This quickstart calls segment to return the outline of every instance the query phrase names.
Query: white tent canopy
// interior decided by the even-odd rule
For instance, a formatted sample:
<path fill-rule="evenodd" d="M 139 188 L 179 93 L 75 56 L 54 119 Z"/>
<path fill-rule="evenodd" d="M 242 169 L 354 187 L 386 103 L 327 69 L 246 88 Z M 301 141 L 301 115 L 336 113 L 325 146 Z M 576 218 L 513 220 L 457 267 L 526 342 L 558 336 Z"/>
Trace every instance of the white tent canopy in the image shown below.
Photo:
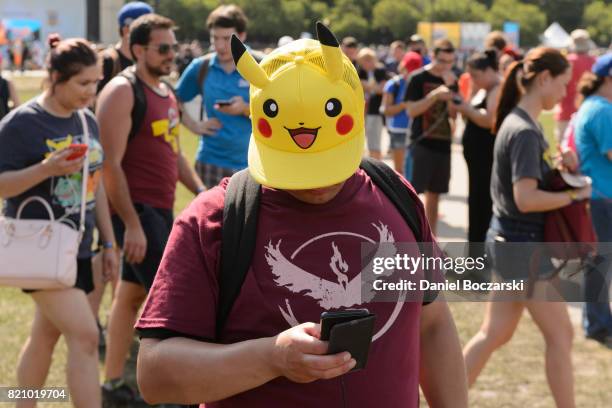
<path fill-rule="evenodd" d="M 558 22 L 554 22 L 545 30 L 541 37 L 542 44 L 546 46 L 560 49 L 569 47 L 571 44 L 571 37 L 563 28 Z"/>

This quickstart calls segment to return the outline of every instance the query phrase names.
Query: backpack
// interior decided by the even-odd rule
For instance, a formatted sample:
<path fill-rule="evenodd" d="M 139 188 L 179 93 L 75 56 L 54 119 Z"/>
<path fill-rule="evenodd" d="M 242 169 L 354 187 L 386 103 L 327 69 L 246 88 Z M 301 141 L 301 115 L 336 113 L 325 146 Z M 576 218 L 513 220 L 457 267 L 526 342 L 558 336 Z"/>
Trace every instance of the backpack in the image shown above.
<path fill-rule="evenodd" d="M 133 65 L 120 72 L 117 76 L 121 76 L 127 79 L 130 83 L 132 88 L 134 99 L 134 104 L 131 111 L 131 119 L 132 123 L 128 138 L 128 142 L 134 138 L 142 126 L 147 109 L 147 101 L 144 89 L 144 84 L 140 78 L 136 75 L 135 66 Z M 164 80 L 161 80 L 168 88 L 174 95 L 174 89 L 171 84 Z"/>
<path fill-rule="evenodd" d="M 216 320 L 216 332 L 218 337 L 224 327 L 225 323 L 235 301 L 239 294 L 251 262 L 256 239 L 261 187 L 250 175 L 247 168 L 233 175 L 230 180 L 226 192 L 223 212 L 221 258 L 221 266 L 219 278 L 219 295 Z M 363 158 L 360 166 L 391 201 L 397 209 L 412 231 L 420 248 L 423 241 L 423 234 L 419 215 L 414 204 L 419 197 L 407 188 L 395 171 L 382 162 L 369 158 Z"/>
<path fill-rule="evenodd" d="M 109 78 L 113 78 L 121 72 L 121 66 L 119 53 L 116 47 L 114 46 L 104 49 L 99 52 L 99 56 L 103 61 L 110 60 L 112 64 L 111 70 Z"/>
<path fill-rule="evenodd" d="M 210 62 L 215 53 L 209 53 L 197 59 L 203 61 L 199 69 L 197 79 L 197 84 L 202 100 L 200 107 L 200 120 L 203 120 L 205 111 L 204 102 L 204 88 L 203 86 L 210 66 Z M 261 61 L 265 55 L 257 51 L 251 51 L 251 53 L 257 62 Z"/>
<path fill-rule="evenodd" d="M 8 102 L 9 102 L 10 96 L 8 81 L 0 76 L 0 119 L 1 119 L 8 114 L 10 110 Z"/>

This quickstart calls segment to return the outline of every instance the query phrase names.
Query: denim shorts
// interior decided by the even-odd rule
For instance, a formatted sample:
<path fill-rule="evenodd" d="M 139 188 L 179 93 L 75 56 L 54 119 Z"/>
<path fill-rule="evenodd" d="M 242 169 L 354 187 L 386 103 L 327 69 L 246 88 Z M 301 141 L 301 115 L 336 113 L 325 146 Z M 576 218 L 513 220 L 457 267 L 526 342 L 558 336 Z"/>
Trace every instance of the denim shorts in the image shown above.
<path fill-rule="evenodd" d="M 486 237 L 486 253 L 495 273 L 504 280 L 528 279 L 533 274 L 539 278 L 545 278 L 551 274 L 554 268 L 543 242 L 544 236 L 544 228 L 543 224 L 538 224 L 493 216 Z"/>
<path fill-rule="evenodd" d="M 406 145 L 406 141 L 408 137 L 410 131 L 408 129 L 404 132 L 396 132 L 388 131 L 388 132 L 390 139 L 390 147 L 392 150 L 401 149 L 405 149 Z"/>

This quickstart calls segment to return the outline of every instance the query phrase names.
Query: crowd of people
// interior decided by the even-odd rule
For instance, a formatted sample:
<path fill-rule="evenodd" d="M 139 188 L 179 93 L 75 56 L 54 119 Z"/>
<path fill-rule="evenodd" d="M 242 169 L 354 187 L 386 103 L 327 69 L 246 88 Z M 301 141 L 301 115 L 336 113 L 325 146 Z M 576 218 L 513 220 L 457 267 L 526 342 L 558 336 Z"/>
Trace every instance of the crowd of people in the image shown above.
<path fill-rule="evenodd" d="M 575 407 L 572 349 L 573 331 L 565 302 L 489 301 L 480 331 L 462 349 L 450 310 L 441 296 L 403 304 L 362 302 L 360 290 L 350 291 L 351 280 L 359 280 L 361 242 L 436 242 L 439 200 L 449 189 L 454 134 L 460 134 L 468 173 L 468 242 L 544 242 L 545 213 L 590 199 L 593 227 L 601 244 L 612 242 L 612 52 L 593 58 L 587 31 L 575 30 L 569 54 L 540 46 L 520 55 L 498 31 L 488 35 L 482 50 L 469 55 L 462 73 L 457 67 L 457 46 L 447 39 L 437 39 L 429 50 L 420 35 L 392 42 L 385 56 L 349 37 L 338 40 L 326 26 L 317 23 L 315 39 L 280 38 L 279 47 L 264 54 L 246 47 L 248 18 L 237 5 L 220 5 L 206 19 L 212 52 L 203 52 L 197 43 L 178 45 L 173 20 L 157 14 L 147 3 L 128 2 L 118 14 L 120 42 L 102 51 L 83 39 L 49 38 L 46 86 L 41 94 L 21 106 L 13 84 L 0 77 L 0 194 L 6 217 L 15 217 L 25 199 L 38 195 L 50 204 L 57 219 L 66 216 L 78 225 L 79 185 L 85 157 L 72 159 L 72 145 L 84 142 L 89 133 L 86 226 L 78 254 L 75 287 L 48 291 L 23 288 L 36 304 L 31 333 L 18 358 L 17 386 L 43 388 L 58 338 L 63 335 L 68 346 L 67 383 L 76 407 L 137 406 L 144 404 L 204 404 L 208 407 L 309 406 L 418 406 L 419 384 L 430 406 L 467 407 L 469 390 L 493 352 L 511 338 L 525 310 L 531 314 L 546 343 L 546 376 L 557 407 Z M 328 355 L 317 322 L 322 311 L 365 306 L 378 317 L 367 370 L 348 374 L 357 362 L 346 352 Z M 612 317 L 606 279 L 612 260 L 604 256 L 585 273 L 586 301 L 584 323 L 586 336 L 612 349 Z M 547 176 L 555 169 L 590 176 L 592 184 L 556 192 L 546 189 Z M 137 391 L 126 382 L 125 365 L 135 333 L 140 337 Z M 181 148 L 180 124 L 200 136 L 195 163 L 189 163 Z M 179 181 L 196 197 L 176 219 L 173 210 Z M 547 139 L 538 121 L 542 111 L 555 109 L 556 140 Z M 382 141 L 387 134 L 394 171 L 383 180 L 373 174 L 387 154 Z M 106 330 L 100 323 L 100 302 L 109 283 L 113 294 Z M 491 252 L 491 265 L 502 278 L 516 273 Z M 43 209 L 31 204 L 20 214 L 22 218 L 47 218 Z M 198 95 L 202 100 L 198 116 L 185 107 Z M 104 380 L 98 377 L 98 352 L 104 347 Z M 382 183 L 386 180 L 403 200 L 399 205 Z M 36 406 L 34 400 L 17 402 L 19 408 Z M 179 76 L 175 86 L 165 80 L 174 73 Z M 239 285 L 228 289 L 228 279 Z"/>

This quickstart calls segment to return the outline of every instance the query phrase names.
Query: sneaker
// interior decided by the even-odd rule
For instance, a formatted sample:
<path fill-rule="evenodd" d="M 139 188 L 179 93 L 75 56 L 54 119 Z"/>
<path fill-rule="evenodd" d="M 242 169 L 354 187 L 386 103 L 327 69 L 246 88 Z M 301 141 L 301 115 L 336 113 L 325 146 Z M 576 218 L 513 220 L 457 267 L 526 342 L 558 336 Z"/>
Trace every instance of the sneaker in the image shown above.
<path fill-rule="evenodd" d="M 102 387 L 102 395 L 103 405 L 105 408 L 128 407 L 147 406 L 145 402 L 137 391 L 131 387 L 122 380 L 113 380 L 105 383 Z"/>
<path fill-rule="evenodd" d="M 612 335 L 603 333 L 597 333 L 599 334 L 591 335 L 587 335 L 586 338 L 589 339 L 594 340 L 598 342 L 605 347 L 609 348 L 607 349 L 612 349 Z"/>

